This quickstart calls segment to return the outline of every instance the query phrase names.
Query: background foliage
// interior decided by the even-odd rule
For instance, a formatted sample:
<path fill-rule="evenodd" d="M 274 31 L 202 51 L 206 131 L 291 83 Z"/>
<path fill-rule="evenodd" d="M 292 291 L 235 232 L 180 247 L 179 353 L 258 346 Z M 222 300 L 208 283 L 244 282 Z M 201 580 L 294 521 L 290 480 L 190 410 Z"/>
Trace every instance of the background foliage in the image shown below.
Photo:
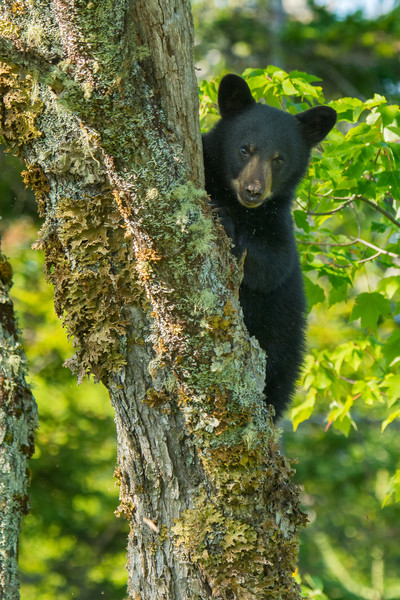
<path fill-rule="evenodd" d="M 279 2 L 220 2 L 194 1 L 198 64 L 208 80 L 225 70 L 244 71 L 255 95 L 292 113 L 325 101 L 319 80 L 301 70 L 323 77 L 323 91 L 339 114 L 340 122 L 324 145 L 324 153 L 316 152 L 308 175 L 299 191 L 294 211 L 309 303 L 309 356 L 294 408 L 282 424 L 284 453 L 298 458 L 297 477 L 304 489 L 303 502 L 311 523 L 302 536 L 300 570 L 307 596 L 318 599 L 400 599 L 400 510 L 395 501 L 400 499 L 399 304 L 399 218 L 400 155 L 399 84 L 400 7 L 372 22 L 359 13 L 341 20 L 325 9 L 309 2 L 306 14 L 286 15 Z M 73 352 L 54 314 L 51 290 L 44 281 L 41 255 L 30 248 L 39 227 L 32 199 L 21 182 L 14 158 L 0 156 L 0 200 L 4 249 L 15 269 L 13 296 L 20 317 L 40 419 L 36 455 L 32 461 L 31 512 L 25 521 L 21 543 L 22 599 L 124 598 L 126 584 L 124 551 L 127 525 L 113 515 L 118 503 L 118 492 L 112 476 L 116 458 L 115 433 L 109 400 L 100 386 L 86 381 L 79 386 L 62 364 Z M 215 104 L 217 82 L 211 81 L 200 86 L 202 127 L 209 127 L 218 116 Z M 279 64 L 264 71 L 258 67 L 272 63 Z"/>

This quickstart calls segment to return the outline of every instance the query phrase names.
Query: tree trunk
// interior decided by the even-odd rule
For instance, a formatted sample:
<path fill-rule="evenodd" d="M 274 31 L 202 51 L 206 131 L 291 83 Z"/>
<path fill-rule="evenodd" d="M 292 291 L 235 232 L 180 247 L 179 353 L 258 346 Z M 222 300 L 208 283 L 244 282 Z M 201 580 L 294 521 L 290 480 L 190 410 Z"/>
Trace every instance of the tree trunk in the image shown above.
<path fill-rule="evenodd" d="M 11 266 L 0 252 L 0 464 L 1 468 L 0 487 L 0 599 L 19 600 L 19 580 L 17 567 L 18 543 L 22 517 L 28 512 L 29 504 L 27 491 L 29 480 L 28 461 L 34 451 L 34 431 L 37 426 L 37 410 L 35 401 L 25 380 L 26 360 L 20 344 L 12 303 L 8 295 L 11 284 Z"/>
<path fill-rule="evenodd" d="M 262 401 L 264 359 L 257 343 L 249 339 L 240 316 L 237 289 L 241 277 L 221 226 L 214 222 L 202 188 L 200 141 L 197 113 L 197 95 L 191 54 L 193 37 L 189 3 L 184 0 L 88 3 L 71 0 L 40 1 L 3 10 L 4 34 L 1 49 L 6 66 L 0 72 L 3 103 L 1 128 L 8 144 L 28 162 L 24 180 L 34 188 L 45 222 L 38 242 L 45 251 L 48 278 L 55 284 L 55 307 L 73 339 L 77 352 L 68 364 L 81 378 L 90 373 L 107 386 L 116 414 L 121 512 L 132 524 L 128 547 L 129 598 L 150 600 L 300 598 L 292 574 L 296 567 L 299 526 L 304 523 L 289 463 L 280 455 L 276 435 L 268 420 Z"/>

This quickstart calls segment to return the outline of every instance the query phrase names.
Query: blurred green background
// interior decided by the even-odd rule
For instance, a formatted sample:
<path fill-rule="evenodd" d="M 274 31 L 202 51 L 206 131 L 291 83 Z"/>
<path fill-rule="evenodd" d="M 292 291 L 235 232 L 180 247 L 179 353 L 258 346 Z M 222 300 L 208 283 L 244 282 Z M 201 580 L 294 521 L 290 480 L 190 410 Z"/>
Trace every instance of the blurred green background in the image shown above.
<path fill-rule="evenodd" d="M 112 410 L 105 389 L 89 381 L 79 385 L 62 363 L 74 353 L 55 316 L 52 304 L 52 291 L 43 278 L 41 253 L 31 249 L 40 226 L 32 196 L 25 188 L 18 173 L 24 165 L 8 154 L 0 153 L 0 223 L 3 251 L 10 259 L 15 273 L 12 291 L 30 367 L 29 380 L 39 407 L 40 427 L 36 437 L 36 453 L 32 460 L 31 511 L 24 521 L 20 550 L 22 600 L 124 598 L 126 589 L 125 558 L 127 524 L 113 515 L 118 505 L 118 492 L 113 475 L 116 459 L 116 444 Z M 312 417 L 293 431 L 289 420 L 283 421 L 282 449 L 289 457 L 298 457 L 297 479 L 304 489 L 302 498 L 310 523 L 302 535 L 299 570 L 312 598 L 381 600 L 400 600 L 400 504 L 384 504 L 389 480 L 398 465 L 400 453 L 399 419 L 381 433 L 379 416 L 372 409 L 360 411 L 347 438 L 334 427 L 326 428 L 326 406 L 317 405 Z M 329 2 L 329 11 L 321 2 L 192 0 L 196 34 L 195 56 L 199 80 L 209 79 L 226 71 L 242 72 L 246 68 L 274 64 L 286 70 L 302 70 L 322 77 L 326 99 L 352 96 L 364 99 L 380 93 L 397 105 L 400 100 L 400 7 L 398 2 L 359 3 L 365 9 L 346 16 L 345 2 Z M 336 345 L 338 332 L 318 305 L 314 310 L 309 329 L 313 345 Z"/>

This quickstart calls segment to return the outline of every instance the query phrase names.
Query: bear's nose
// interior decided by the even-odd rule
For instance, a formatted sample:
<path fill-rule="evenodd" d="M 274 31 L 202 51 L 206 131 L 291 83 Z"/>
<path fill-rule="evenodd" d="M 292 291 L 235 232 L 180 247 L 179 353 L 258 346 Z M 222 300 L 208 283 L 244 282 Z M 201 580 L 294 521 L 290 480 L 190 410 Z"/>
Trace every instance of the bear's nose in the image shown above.
<path fill-rule="evenodd" d="M 250 202 L 257 202 L 261 195 L 262 190 L 261 185 L 259 182 L 254 182 L 247 184 L 245 188 L 246 199 Z"/>

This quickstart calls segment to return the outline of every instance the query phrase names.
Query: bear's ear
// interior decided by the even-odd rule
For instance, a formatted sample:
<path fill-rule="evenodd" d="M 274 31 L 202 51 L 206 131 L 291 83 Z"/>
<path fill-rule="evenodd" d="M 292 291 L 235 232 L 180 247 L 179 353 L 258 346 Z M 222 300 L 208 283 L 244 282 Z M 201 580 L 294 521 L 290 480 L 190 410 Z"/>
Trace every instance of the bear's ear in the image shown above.
<path fill-rule="evenodd" d="M 233 74 L 228 74 L 221 79 L 218 94 L 218 102 L 220 113 L 222 117 L 230 117 L 238 114 L 251 105 L 255 103 L 255 101 L 247 84 L 243 78 Z"/>
<path fill-rule="evenodd" d="M 337 114 L 335 110 L 327 106 L 318 106 L 305 111 L 296 115 L 295 115 L 302 125 L 303 133 L 307 142 L 310 146 L 314 146 L 323 140 L 336 123 Z"/>

